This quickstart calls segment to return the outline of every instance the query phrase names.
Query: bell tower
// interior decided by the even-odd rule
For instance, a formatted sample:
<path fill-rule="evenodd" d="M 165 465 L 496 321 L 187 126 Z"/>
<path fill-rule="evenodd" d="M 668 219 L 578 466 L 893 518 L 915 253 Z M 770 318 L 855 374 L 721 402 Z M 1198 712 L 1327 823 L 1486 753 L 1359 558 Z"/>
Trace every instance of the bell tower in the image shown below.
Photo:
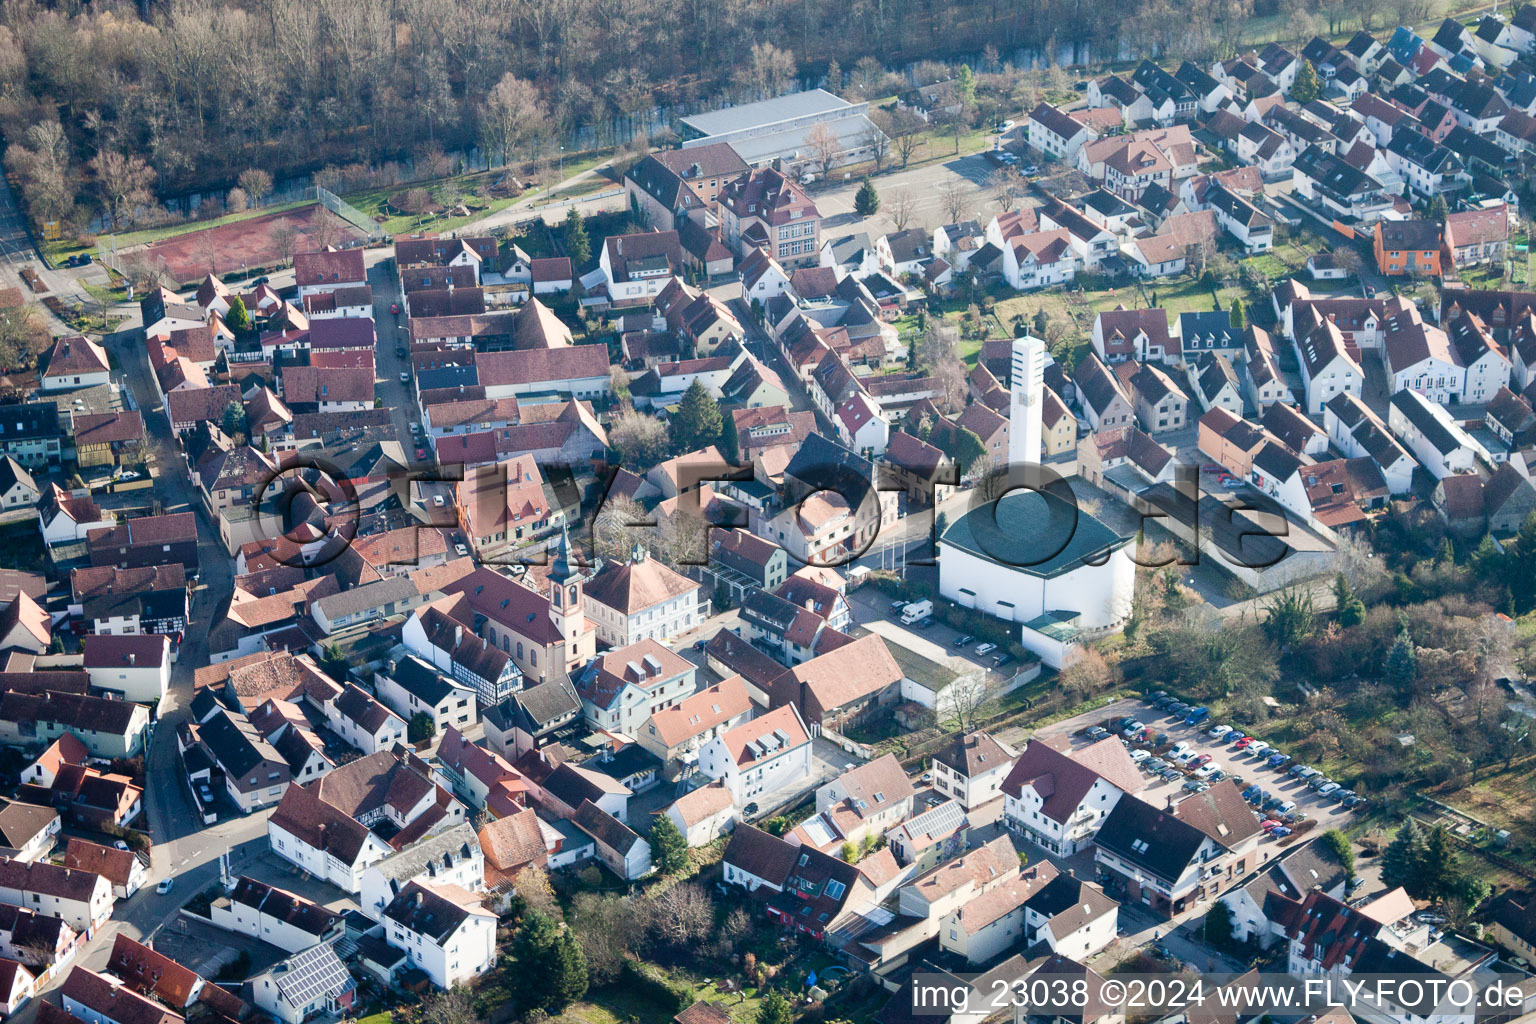
<path fill-rule="evenodd" d="M 572 557 L 568 527 L 563 525 L 549 573 L 551 619 L 560 631 L 567 648 L 566 654 L 569 661 L 570 645 L 577 644 L 588 631 L 583 606 L 582 591 L 585 575 Z"/>

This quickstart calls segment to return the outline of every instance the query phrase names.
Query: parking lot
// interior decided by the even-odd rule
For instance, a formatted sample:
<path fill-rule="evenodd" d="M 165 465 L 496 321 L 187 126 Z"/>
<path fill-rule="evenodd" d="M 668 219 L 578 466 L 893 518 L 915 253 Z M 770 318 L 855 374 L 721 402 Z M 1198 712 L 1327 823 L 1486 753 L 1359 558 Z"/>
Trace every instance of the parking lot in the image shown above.
<path fill-rule="evenodd" d="M 1277 751 L 1270 749 L 1258 757 L 1228 741 L 1211 738 L 1210 730 L 1225 723 L 1208 720 L 1199 726 L 1187 725 L 1182 718 L 1157 710 L 1140 700 L 1122 700 L 1090 714 L 1083 715 L 1043 728 L 1038 735 L 1068 735 L 1075 747 L 1093 742 L 1086 733 L 1090 728 L 1106 726 L 1117 719 L 1133 716 L 1147 727 L 1147 741 L 1127 744 L 1131 750 L 1146 749 L 1150 755 L 1142 763 L 1146 788 L 1137 796 L 1153 805 L 1166 806 L 1185 796 L 1184 784 L 1192 777 L 1187 767 L 1180 764 L 1177 777 L 1164 782 L 1144 767 L 1154 756 L 1163 756 L 1182 743 L 1194 752 L 1193 757 L 1209 756 L 1208 764 L 1238 782 L 1240 790 L 1256 783 L 1264 794 L 1295 805 L 1293 813 L 1305 815 L 1310 824 L 1294 834 L 1309 838 L 1322 830 L 1346 824 L 1353 813 L 1336 800 L 1325 798 L 1289 772 L 1295 761 L 1271 769 L 1266 759 Z M 1256 741 L 1263 742 L 1262 732 Z"/>
<path fill-rule="evenodd" d="M 854 622 L 872 632 L 878 632 L 926 658 L 940 662 L 965 663 L 990 673 L 993 680 L 1010 678 L 1025 666 L 1011 657 L 998 661 L 1004 652 L 1000 650 L 981 651 L 982 639 L 973 637 L 964 647 L 955 643 L 963 635 L 937 617 L 939 610 L 935 605 L 934 621 L 925 627 L 901 622 L 900 610 L 892 611 L 893 598 L 872 587 L 863 587 L 848 594 Z"/>

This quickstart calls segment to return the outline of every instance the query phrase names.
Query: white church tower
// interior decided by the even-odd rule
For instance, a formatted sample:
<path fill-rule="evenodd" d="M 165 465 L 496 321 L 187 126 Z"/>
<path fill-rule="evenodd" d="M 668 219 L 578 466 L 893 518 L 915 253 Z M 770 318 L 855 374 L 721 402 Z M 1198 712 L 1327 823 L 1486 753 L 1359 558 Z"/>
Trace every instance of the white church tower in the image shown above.
<path fill-rule="evenodd" d="M 1016 471 L 1026 466 L 1039 466 L 1042 458 L 1042 421 L 1044 382 L 1043 377 L 1048 355 L 1044 341 L 1029 335 L 1014 338 L 1012 343 L 1011 392 L 1009 442 L 1009 464 Z"/>

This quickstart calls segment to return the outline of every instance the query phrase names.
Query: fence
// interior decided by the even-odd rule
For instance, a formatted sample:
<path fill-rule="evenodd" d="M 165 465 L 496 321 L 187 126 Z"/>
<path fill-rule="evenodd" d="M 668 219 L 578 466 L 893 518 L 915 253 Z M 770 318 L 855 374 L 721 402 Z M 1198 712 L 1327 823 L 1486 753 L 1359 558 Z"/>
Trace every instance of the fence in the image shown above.
<path fill-rule="evenodd" d="M 315 199 L 324 207 L 354 226 L 368 234 L 370 240 L 379 241 L 384 239 L 385 235 L 380 225 L 327 189 L 316 184 L 312 190 Z"/>

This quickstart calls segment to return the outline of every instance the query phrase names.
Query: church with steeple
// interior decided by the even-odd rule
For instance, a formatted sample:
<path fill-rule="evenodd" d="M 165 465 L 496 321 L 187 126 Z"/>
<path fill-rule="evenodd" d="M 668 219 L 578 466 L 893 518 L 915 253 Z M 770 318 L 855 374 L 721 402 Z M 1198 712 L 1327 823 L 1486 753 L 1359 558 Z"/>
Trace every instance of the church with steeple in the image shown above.
<path fill-rule="evenodd" d="M 587 574 L 573 552 L 568 530 L 563 527 L 547 573 L 547 594 L 514 580 L 484 565 L 443 588 L 445 596 L 426 606 L 448 616 L 509 657 L 523 674 L 526 687 L 565 678 L 596 656 L 596 632 L 583 607 Z"/>

